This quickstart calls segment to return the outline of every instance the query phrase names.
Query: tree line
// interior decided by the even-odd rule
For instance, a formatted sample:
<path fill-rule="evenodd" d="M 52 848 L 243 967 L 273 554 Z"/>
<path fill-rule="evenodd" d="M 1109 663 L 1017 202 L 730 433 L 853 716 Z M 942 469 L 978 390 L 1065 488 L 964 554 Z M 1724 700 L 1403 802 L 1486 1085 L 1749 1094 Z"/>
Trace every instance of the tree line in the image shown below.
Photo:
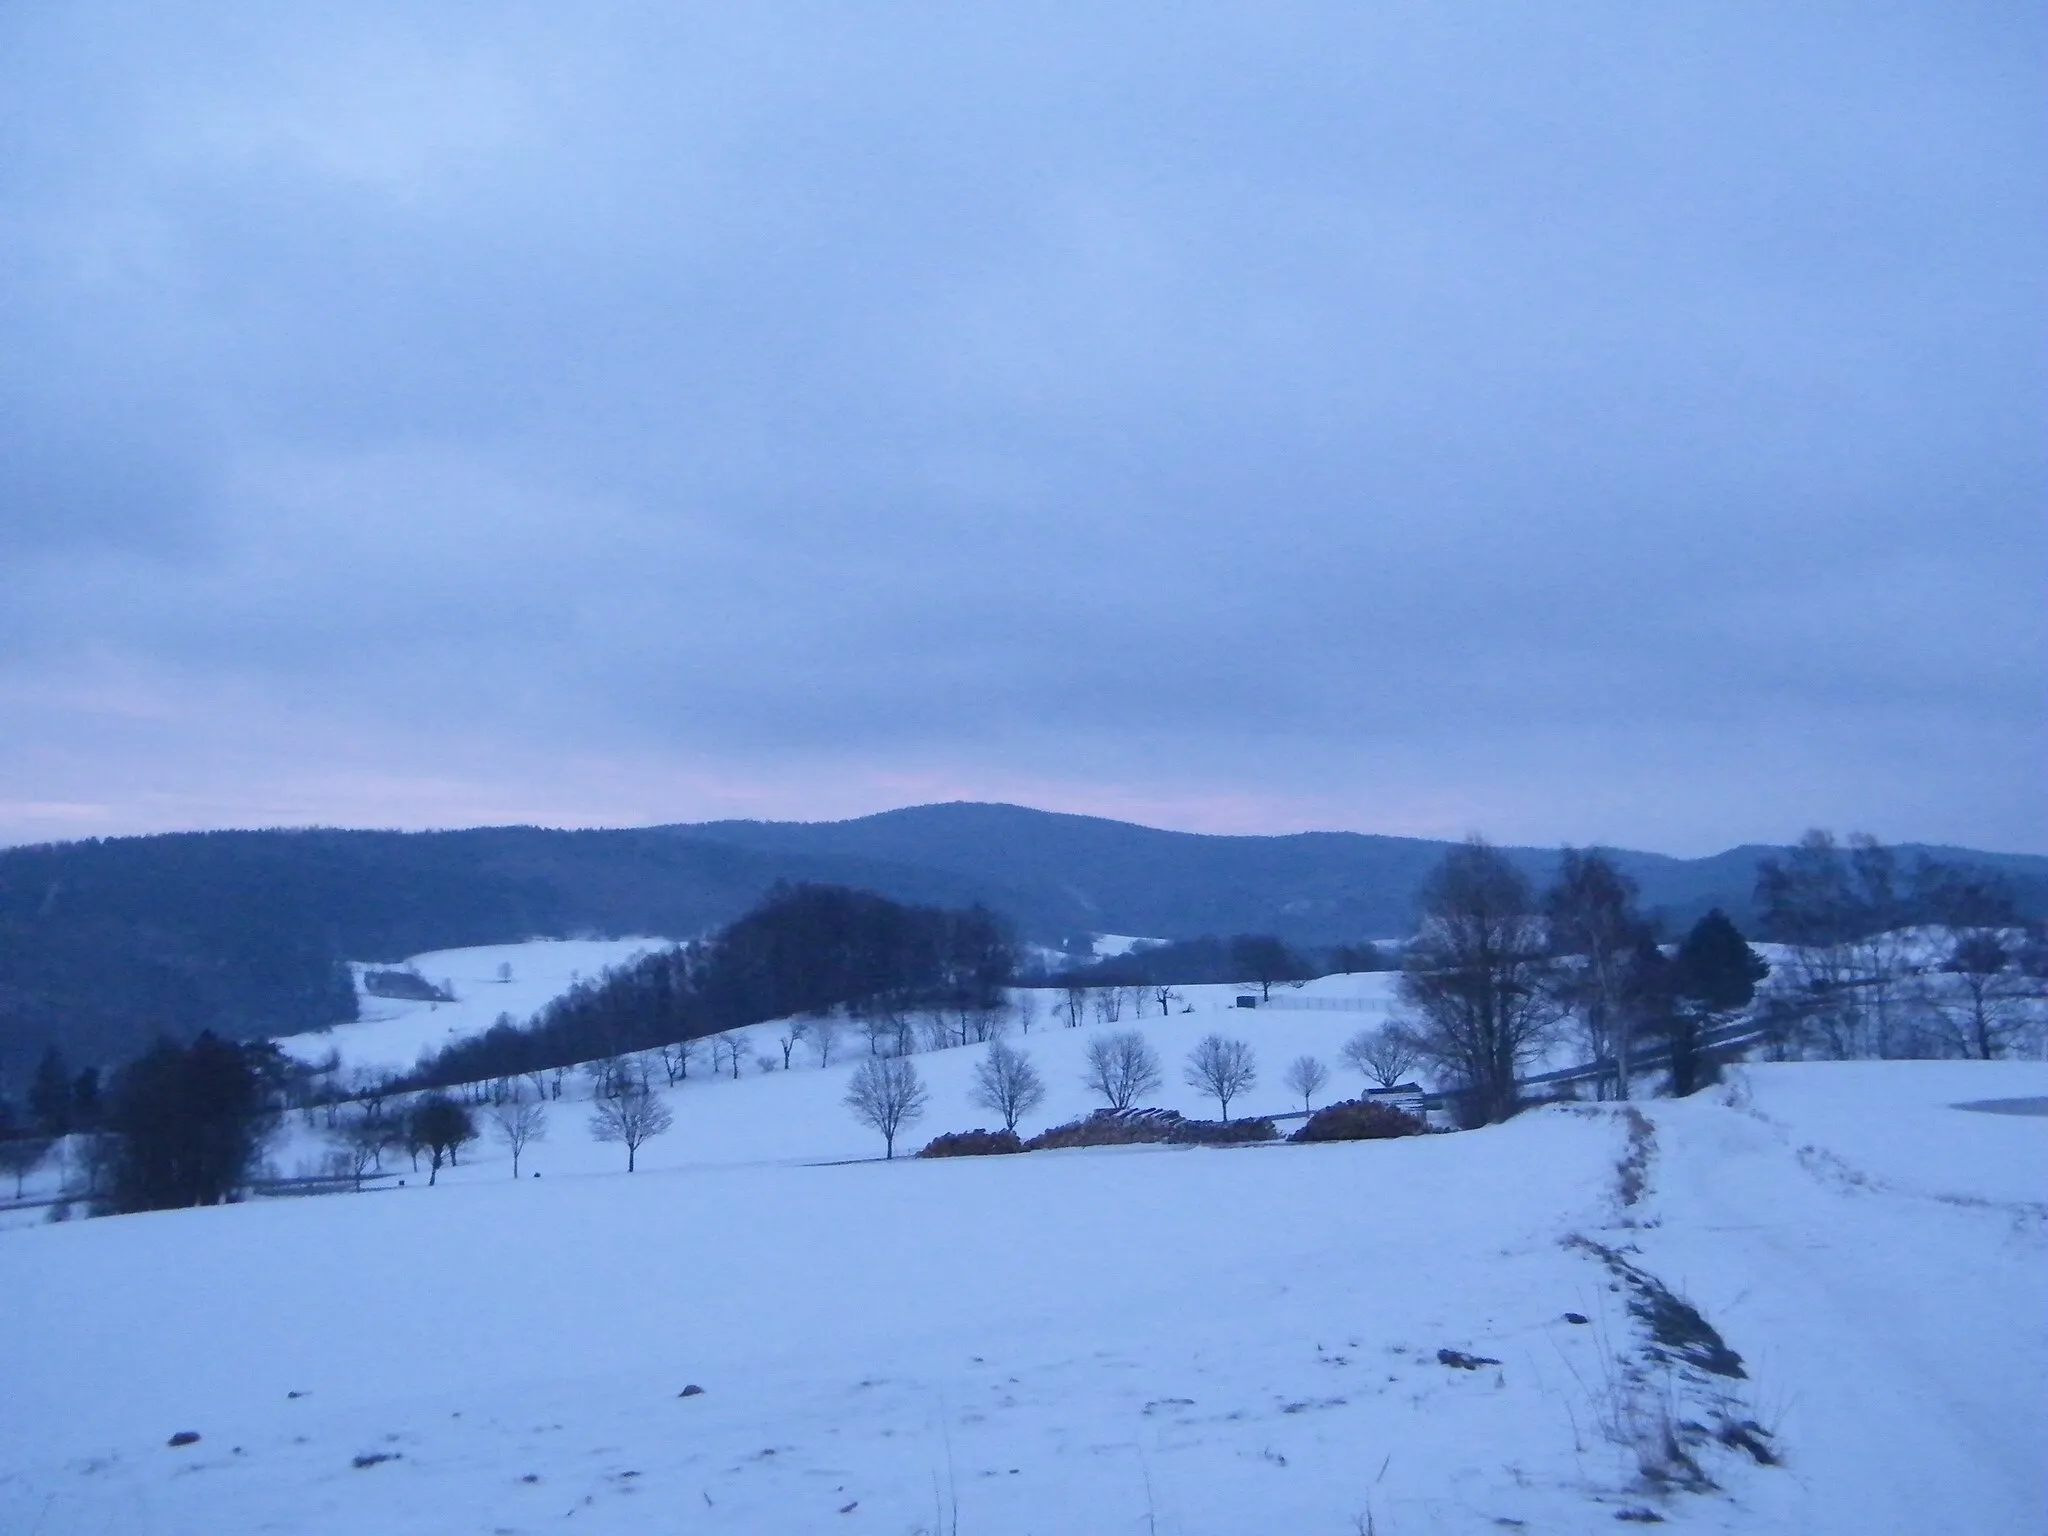
<path fill-rule="evenodd" d="M 1816 829 L 1785 855 L 1766 858 L 1759 866 L 1757 896 L 1764 936 L 1795 946 L 1788 957 L 1786 985 L 1766 998 L 1774 1050 L 1836 1058 L 1934 1056 L 1994 1059 L 2040 1041 L 2048 992 L 2048 949 L 2040 922 L 2023 919 L 2012 885 L 1994 872 L 1921 854 L 1908 865 L 1878 840 L 1859 833 L 1844 844 Z"/>
<path fill-rule="evenodd" d="M 920 1014 L 951 1015 L 966 1038 L 987 1038 L 987 1017 L 1000 1010 L 1017 968 L 1017 944 L 1007 921 L 980 905 L 961 910 L 907 905 L 873 893 L 832 885 L 778 883 L 761 903 L 708 939 L 657 951 L 569 990 L 524 1027 L 504 1018 L 481 1035 L 453 1043 L 405 1078 L 404 1087 L 424 1088 L 512 1077 L 709 1038 L 765 1020 L 841 1014 L 895 1031 Z M 674 1057 L 678 1075 L 687 1075 L 690 1052 Z"/>
<path fill-rule="evenodd" d="M 2012 892 L 1996 874 L 1922 855 L 1908 871 L 1884 845 L 1860 835 L 1845 848 L 1817 830 L 1787 854 L 1759 862 L 1756 897 L 1765 938 L 1791 946 L 1782 982 L 1756 995 L 1771 970 L 1724 913 L 1711 910 L 1669 951 L 1639 904 L 1637 886 L 1598 850 L 1564 850 L 1556 882 L 1540 893 L 1499 850 L 1477 838 L 1449 852 L 1423 887 L 1421 925 L 1406 954 L 1399 990 L 1409 1017 L 1381 1046 L 1431 1062 L 1474 1121 L 1500 1120 L 1515 1111 L 1522 1072 L 1567 1029 L 1606 1075 L 1606 1090 L 1627 1099 L 1651 1056 L 1673 1094 L 1691 1093 L 1711 1069 L 1715 1030 L 1751 1009 L 1768 1048 L 1777 1055 L 1948 1055 L 1996 1057 L 2041 1025 L 2048 964 L 2038 926 L 2020 923 Z"/>
<path fill-rule="evenodd" d="M 1006 923 L 984 909 L 917 908 L 844 887 L 786 884 L 710 939 L 658 952 L 563 995 L 525 1029 L 505 1020 L 395 1081 L 366 1073 L 345 1086 L 265 1043 L 163 1040 L 109 1078 L 46 1050 L 21 1108 L 0 1097 L 0 1170 L 21 1181 L 61 1139 L 72 1137 L 92 1197 L 112 1211 L 227 1200 L 245 1185 L 269 1128 L 290 1108 L 326 1113 L 338 1174 L 359 1180 L 392 1152 L 426 1160 L 429 1181 L 477 1135 L 477 1110 L 518 1160 L 573 1065 L 591 1075 L 592 1134 L 624 1144 L 630 1169 L 641 1143 L 669 1128 L 650 1076 L 657 1061 L 673 1087 L 709 1036 L 714 1070 L 742 1071 L 741 1026 L 780 1018 L 781 1066 L 805 1043 L 826 1066 L 848 1020 L 867 1033 L 869 1061 L 857 1076 L 884 1106 L 916 1073 L 904 1062 L 921 1030 L 933 1046 L 991 1042 L 983 1090 L 1011 1127 L 1030 1099 L 1028 1060 L 1002 1040 L 1018 953 Z M 1718 1028 L 1745 1016 L 1775 1055 L 2006 1055 L 2039 1036 L 2048 999 L 2048 950 L 1996 874 L 1920 856 L 1908 867 L 1876 840 L 1815 833 L 1757 868 L 1763 937 L 1789 945 L 1774 976 L 1726 914 L 1713 910 L 1670 945 L 1642 910 L 1635 884 L 1598 850 L 1564 850 L 1554 882 L 1539 892 L 1500 851 L 1477 839 L 1450 850 L 1424 885 L 1421 922 L 1401 962 L 1402 1021 L 1347 1040 L 1344 1061 L 1390 1089 L 1425 1062 L 1476 1122 L 1512 1114 L 1529 1063 L 1567 1034 L 1624 1099 L 1659 1072 L 1669 1092 L 1688 1093 L 1711 1074 Z M 1123 1006 L 1171 1012 L 1178 996 L 1165 968 L 1124 983 L 1099 967 L 1067 974 L 1053 990 L 1055 1022 L 1116 1024 Z M 1277 941 L 1250 937 L 1166 946 L 1121 959 L 1175 966 L 1191 955 L 1263 990 L 1313 967 Z M 1142 1035 L 1128 1030 L 1090 1042 L 1089 1080 L 1112 1107 L 1127 1107 L 1160 1078 Z M 1322 1062 L 1300 1057 L 1283 1079 L 1307 1106 L 1328 1079 Z M 1028 1034 L 1037 1001 L 1016 1008 Z"/>
<path fill-rule="evenodd" d="M 1369 942 L 1298 949 L 1274 935 L 1246 933 L 1226 937 L 1208 936 L 1139 945 L 1127 953 L 1054 970 L 1047 979 L 1053 986 L 1138 989 L 1223 983 L 1258 985 L 1266 994 L 1274 984 L 1338 973 L 1368 972 L 1392 969 L 1399 957 Z"/>

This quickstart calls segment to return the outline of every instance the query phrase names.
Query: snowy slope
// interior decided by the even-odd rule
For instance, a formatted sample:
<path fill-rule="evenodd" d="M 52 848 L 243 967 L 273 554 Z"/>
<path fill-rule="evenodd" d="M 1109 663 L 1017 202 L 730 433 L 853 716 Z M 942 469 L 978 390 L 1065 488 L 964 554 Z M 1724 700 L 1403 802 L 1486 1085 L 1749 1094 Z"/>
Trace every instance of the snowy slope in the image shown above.
<path fill-rule="evenodd" d="M 358 995 L 358 1020 L 329 1029 L 279 1038 L 277 1044 L 289 1055 L 314 1063 L 338 1053 L 344 1068 L 404 1069 L 461 1037 L 485 1031 L 503 1013 L 521 1024 L 580 980 L 594 980 L 605 971 L 673 941 L 649 938 L 616 940 L 543 940 L 424 953 L 402 963 L 456 998 L 451 1004 L 378 997 L 362 990 L 363 965 L 353 965 Z M 500 980 L 500 967 L 510 967 L 509 979 Z"/>
<path fill-rule="evenodd" d="M 1050 994 L 1041 994 L 1030 1034 L 1011 1029 L 1008 1043 L 1028 1053 L 1046 1082 L 1046 1101 L 1019 1126 L 1026 1134 L 1086 1113 L 1104 1102 L 1083 1084 L 1086 1045 L 1105 1031 L 1140 1030 L 1161 1058 L 1164 1081 L 1144 1102 L 1214 1119 L 1218 1107 L 1182 1080 L 1185 1056 L 1203 1036 L 1216 1031 L 1252 1043 L 1258 1055 L 1260 1081 L 1230 1108 L 1233 1118 L 1301 1110 L 1302 1102 L 1281 1085 L 1282 1074 L 1295 1055 L 1316 1054 L 1331 1070 L 1331 1083 L 1317 1102 L 1353 1095 L 1367 1085 L 1356 1072 L 1341 1068 L 1338 1051 L 1349 1034 L 1382 1021 L 1391 999 L 1391 976 L 1364 974 L 1308 984 L 1289 1000 L 1342 999 L 1348 1006 L 1332 1012 L 1293 1007 L 1237 1009 L 1238 987 L 1189 987 L 1177 1006 L 1196 1010 L 1161 1015 L 1155 1003 L 1139 1018 L 1127 1007 L 1118 1022 L 1061 1028 Z M 801 1044 L 792 1054 L 792 1071 L 760 1072 L 757 1058 L 781 1061 L 779 1022 L 734 1032 L 748 1042 L 739 1079 L 711 1072 L 708 1051 L 701 1043 L 688 1079 L 669 1092 L 676 1128 L 638 1153 L 642 1169 L 688 1168 L 776 1161 L 836 1161 L 880 1155 L 881 1138 L 854 1120 L 842 1105 L 849 1077 L 868 1049 L 862 1035 L 842 1028 L 828 1067 Z M 920 1053 L 912 1058 L 931 1099 L 925 1119 L 905 1133 L 897 1150 L 915 1149 L 939 1132 L 1000 1123 L 971 1101 L 973 1076 L 986 1048 L 972 1046 Z M 544 1174 L 605 1172 L 624 1165 L 624 1152 L 589 1140 L 585 1084 L 576 1079 L 568 1090 L 578 1098 L 554 1107 L 548 1139 L 528 1150 L 521 1166 Z M 324 1136 L 295 1118 L 270 1152 L 272 1166 L 284 1175 L 316 1171 L 325 1150 Z M 505 1177 L 510 1160 L 487 1143 L 464 1155 L 465 1166 L 441 1176 L 461 1180 Z"/>
<path fill-rule="evenodd" d="M 2048 1065 L 2021 1063 L 1886 1062 L 1770 1065 L 1737 1069 L 1726 1094 L 1647 1106 L 1659 1140 L 1652 1190 L 1636 1240 L 1648 1266 L 1680 1285 L 1748 1353 L 1759 1396 L 1789 1449 L 1791 1476 L 1774 1487 L 1776 1528 L 1820 1532 L 2039 1532 L 2048 1515 L 2048 1118 L 1991 1114 L 1955 1107 L 1982 1098 L 2048 1099 Z"/>
<path fill-rule="evenodd" d="M 1392 1003 L 1393 976 L 1377 973 L 1323 978 L 1296 988 L 1275 988 L 1271 1007 L 1245 1011 L 1234 1005 L 1245 989 L 1220 985 L 1181 988 L 1168 1016 L 1148 999 L 1142 1018 L 1127 1003 L 1119 1022 L 1060 1028 L 1054 994 L 1038 989 L 1027 1006 L 1035 1019 L 1028 1035 L 1012 1023 L 1009 1041 L 1030 1053 L 1048 1083 L 1046 1103 L 1021 1126 L 1027 1133 L 1085 1113 L 1102 1102 L 1081 1083 L 1087 1042 L 1105 1030 L 1139 1029 L 1163 1059 L 1165 1082 L 1145 1101 L 1212 1119 L 1217 1109 L 1182 1081 L 1184 1056 L 1205 1033 L 1222 1032 L 1255 1044 L 1262 1081 L 1232 1107 L 1233 1117 L 1301 1110 L 1280 1080 L 1295 1054 L 1316 1054 L 1332 1071 L 1319 1103 L 1359 1092 L 1365 1080 L 1340 1066 L 1338 1051 L 1350 1033 L 1383 1022 Z M 842 1030 L 830 1066 L 822 1071 L 808 1046 L 794 1051 L 792 1072 L 761 1075 L 756 1059 L 781 1060 L 779 1021 L 736 1031 L 747 1043 L 739 1081 L 712 1073 L 708 1046 L 700 1042 L 687 1080 L 671 1092 L 677 1128 L 640 1151 L 642 1167 L 675 1168 L 775 1160 L 854 1160 L 879 1153 L 879 1138 L 847 1116 L 841 1100 L 866 1042 L 853 1029 Z M 422 1047 L 486 1026 L 499 1010 L 493 1003 L 548 997 L 655 940 L 610 943 L 548 943 L 446 952 L 417 959 L 422 975 L 457 992 L 457 1004 L 369 1002 L 393 1008 L 391 1018 L 280 1041 L 301 1059 L 320 1060 L 333 1048 L 355 1064 L 410 1065 Z M 930 1111 L 903 1143 L 913 1150 L 938 1132 L 990 1124 L 990 1113 L 969 1102 L 981 1048 L 920 1053 L 915 1060 L 931 1094 Z M 522 1167 L 547 1173 L 607 1172 L 624 1162 L 616 1148 L 594 1144 L 587 1133 L 588 1106 L 580 1101 L 556 1107 L 548 1138 L 527 1151 Z M 291 1177 L 322 1173 L 331 1148 L 322 1125 L 293 1115 L 268 1146 L 265 1160 L 272 1175 Z M 503 1151 L 487 1141 L 463 1153 L 463 1166 L 442 1173 L 442 1181 L 504 1177 L 510 1165 Z M 26 1180 L 30 1199 L 54 1199 L 67 1180 L 66 1159 L 54 1156 Z M 44 1212 L 34 1207 L 0 1211 L 0 1229 L 37 1222 Z M 496 982 L 496 967 L 509 957 L 516 968 L 512 984 Z M 587 1092 L 580 1079 L 571 1079 L 569 1092 Z M 451 1034 L 447 1019 L 469 1022 Z"/>
<path fill-rule="evenodd" d="M 693 1083 L 675 1096 L 679 1124 L 628 1177 L 559 1104 L 543 1178 L 513 1181 L 489 1154 L 439 1186 L 75 1223 L 0 1234 L 0 1345 L 11 1387 L 0 1399 L 0 1530 L 39 1532 L 850 1532 L 1356 1532 L 1612 1530 L 1617 1514 L 1653 1511 L 1681 1529 L 1778 1533 L 2038 1529 L 2043 1497 L 2045 1119 L 1948 1108 L 1955 1101 L 2048 1096 L 2048 1067 L 1892 1063 L 1852 1084 L 1825 1066 L 1744 1068 L 1727 1093 L 1645 1106 L 1647 1193 L 1625 1205 L 1615 1173 L 1632 1140 L 1623 1114 L 1603 1105 L 1546 1110 L 1485 1132 L 1353 1146 L 1080 1151 L 949 1162 L 807 1162 L 874 1146 L 836 1106 L 842 1067 Z M 1776 1436 L 1784 1468 L 1714 1444 L 1697 1451 L 1718 1492 L 1643 1488 L 1637 1451 L 1602 1432 L 1645 1339 L 1608 1267 L 1564 1238 L 1597 1242 L 1690 1297 L 1745 1361 L 1747 1379 L 1705 1383 Z M 1269 1062 L 1356 1019 L 1303 1011 L 1241 1020 Z M 967 1049 L 917 1058 L 935 1093 L 929 1131 L 960 1123 Z M 1037 1031 L 1029 1046 L 1066 1101 L 1068 1056 L 1089 1032 Z M 1644 1397 L 1704 1413 L 1703 1386 L 1646 1369 Z M 1857 1138 L 1858 1121 L 1899 1124 L 1928 1151 L 1917 1161 Z M 1163 1048 L 1217 1022 L 1213 1013 L 1146 1021 Z M 1439 1348 L 1497 1360 L 1471 1371 L 1439 1363 Z"/>

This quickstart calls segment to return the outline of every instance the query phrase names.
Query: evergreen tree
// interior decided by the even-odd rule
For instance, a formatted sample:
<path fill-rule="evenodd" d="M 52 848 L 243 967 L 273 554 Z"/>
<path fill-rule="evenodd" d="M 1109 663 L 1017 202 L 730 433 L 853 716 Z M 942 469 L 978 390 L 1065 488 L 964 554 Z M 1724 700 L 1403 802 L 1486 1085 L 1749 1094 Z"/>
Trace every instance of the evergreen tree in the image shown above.
<path fill-rule="evenodd" d="M 117 1075 L 105 1111 L 106 1125 L 118 1138 L 110 1200 L 117 1211 L 137 1211 L 219 1203 L 234 1197 L 246 1181 L 267 1129 L 265 1082 L 249 1048 L 224 1041 L 207 1032 L 185 1047 L 165 1038 Z"/>
<path fill-rule="evenodd" d="M 1729 1013 L 1747 1007 L 1753 998 L 1756 986 L 1768 973 L 1769 965 L 1748 945 L 1734 923 L 1717 907 L 1700 919 L 1688 933 L 1676 952 L 1676 990 L 1681 997 L 1694 1001 L 1710 1012 Z"/>
<path fill-rule="evenodd" d="M 101 1108 L 101 1075 L 98 1067 L 87 1067 L 79 1072 L 72 1082 L 71 1095 L 72 1129 L 79 1131 L 92 1131 L 98 1127 Z"/>
<path fill-rule="evenodd" d="M 1644 1041 L 1663 1045 L 1668 1054 L 1671 1094 L 1684 1097 L 1700 1086 L 1704 1021 L 1688 1017 L 1681 1008 L 1677 990 L 1677 968 L 1649 933 L 1643 932 L 1621 966 L 1617 1011 L 1625 1013 L 1631 1033 Z"/>
<path fill-rule="evenodd" d="M 72 1082 L 63 1052 L 54 1044 L 45 1049 L 34 1073 L 28 1093 L 28 1106 L 31 1118 L 39 1134 L 53 1138 L 67 1134 L 72 1126 Z"/>
<path fill-rule="evenodd" d="M 1707 1075 L 1706 1034 L 1718 1022 L 1748 1006 L 1769 967 L 1748 945 L 1735 925 L 1717 908 L 1695 923 L 1679 947 L 1674 959 L 1644 969 L 1647 1005 L 1654 1009 L 1654 1018 L 1646 1026 L 1666 1041 L 1670 1063 L 1670 1089 L 1674 1096 L 1687 1096 L 1701 1086 Z"/>

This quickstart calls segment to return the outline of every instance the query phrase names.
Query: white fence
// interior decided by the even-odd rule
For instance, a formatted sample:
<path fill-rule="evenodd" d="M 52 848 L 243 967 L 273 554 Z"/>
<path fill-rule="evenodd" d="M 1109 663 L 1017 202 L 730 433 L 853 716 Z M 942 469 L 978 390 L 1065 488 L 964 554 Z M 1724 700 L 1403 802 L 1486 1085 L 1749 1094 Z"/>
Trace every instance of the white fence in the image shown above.
<path fill-rule="evenodd" d="M 1258 1004 L 1260 1008 L 1317 1011 L 1354 1012 L 1364 1013 L 1381 1011 L 1385 1005 L 1378 1000 L 1365 998 L 1304 997 L 1297 995 L 1277 995 Z"/>

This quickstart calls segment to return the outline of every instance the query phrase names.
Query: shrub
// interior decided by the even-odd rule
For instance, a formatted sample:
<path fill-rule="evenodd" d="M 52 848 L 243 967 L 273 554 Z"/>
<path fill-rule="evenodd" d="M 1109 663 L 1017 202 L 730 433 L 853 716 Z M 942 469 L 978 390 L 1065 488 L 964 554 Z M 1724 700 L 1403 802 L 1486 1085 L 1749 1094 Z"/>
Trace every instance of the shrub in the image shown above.
<path fill-rule="evenodd" d="M 1100 1109 L 1085 1118 L 1048 1129 L 1024 1144 L 1024 1151 L 1074 1147 L 1169 1143 L 1192 1145 L 1220 1145 L 1252 1143 L 1276 1139 L 1278 1133 L 1271 1120 L 1259 1119 L 1228 1122 L 1192 1120 L 1171 1109 Z"/>
<path fill-rule="evenodd" d="M 1168 1139 L 1177 1143 L 1203 1145 L 1225 1145 L 1258 1143 L 1277 1139 L 1279 1132 L 1271 1119 L 1255 1118 L 1230 1121 L 1181 1120 L 1174 1126 Z"/>
<path fill-rule="evenodd" d="M 976 1129 L 969 1131 L 943 1134 L 935 1138 L 915 1155 L 924 1158 L 961 1157 L 1019 1153 L 1026 1150 L 1025 1145 L 1013 1131 Z"/>
<path fill-rule="evenodd" d="M 1184 1121 L 1178 1112 L 1158 1109 L 1101 1109 L 1085 1118 L 1050 1128 L 1025 1143 L 1026 1151 L 1074 1147 L 1122 1145 L 1165 1142 L 1172 1139 L 1174 1127 Z"/>
<path fill-rule="evenodd" d="M 1423 1121 L 1389 1105 L 1369 1100 L 1353 1100 L 1333 1104 L 1315 1113 L 1288 1140 L 1302 1143 L 1380 1139 L 1420 1134 L 1428 1129 Z"/>

